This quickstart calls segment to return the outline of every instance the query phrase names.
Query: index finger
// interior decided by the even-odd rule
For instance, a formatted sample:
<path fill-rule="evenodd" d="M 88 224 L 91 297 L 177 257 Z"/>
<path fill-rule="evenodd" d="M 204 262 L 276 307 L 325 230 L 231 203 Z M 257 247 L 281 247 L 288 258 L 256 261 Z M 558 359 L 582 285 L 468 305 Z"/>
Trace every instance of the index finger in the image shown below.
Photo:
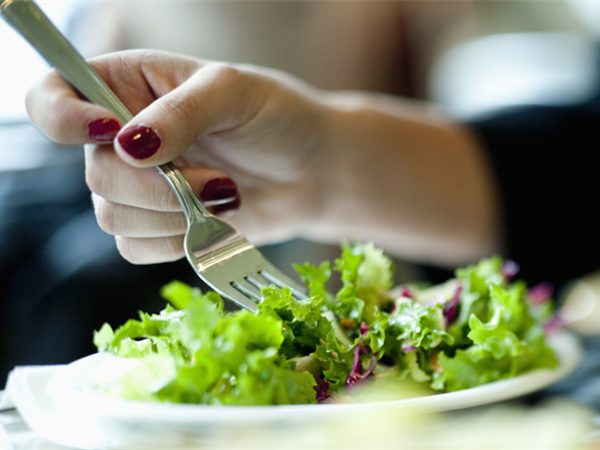
<path fill-rule="evenodd" d="M 100 106 L 95 105 L 81 98 L 77 91 L 62 78 L 56 70 L 52 70 L 32 86 L 26 94 L 26 109 L 32 120 L 51 140 L 59 144 L 72 145 L 82 145 L 88 143 L 112 141 L 122 126 L 122 124 L 114 113 Z"/>

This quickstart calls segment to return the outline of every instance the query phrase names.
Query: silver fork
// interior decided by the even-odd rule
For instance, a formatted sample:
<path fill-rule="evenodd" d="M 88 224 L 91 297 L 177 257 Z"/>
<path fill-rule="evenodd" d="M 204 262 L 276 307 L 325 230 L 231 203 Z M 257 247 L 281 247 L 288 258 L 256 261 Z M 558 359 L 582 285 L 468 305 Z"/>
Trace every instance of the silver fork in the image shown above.
<path fill-rule="evenodd" d="M 174 164 L 168 163 L 157 167 L 176 195 L 186 216 L 188 225 L 184 245 L 187 258 L 197 274 L 205 283 L 221 295 L 242 307 L 255 312 L 261 299 L 261 288 L 273 284 L 280 288 L 289 287 L 296 298 L 305 298 L 305 287 L 282 272 L 269 262 L 264 257 L 245 237 L 237 228 L 211 214 L 203 205 Z M 133 119 L 132 115 L 93 69 L 63 35 L 57 29 L 32 0 L 0 0 L 0 15 L 15 29 L 73 86 L 90 101 L 113 111 L 124 124 Z"/>

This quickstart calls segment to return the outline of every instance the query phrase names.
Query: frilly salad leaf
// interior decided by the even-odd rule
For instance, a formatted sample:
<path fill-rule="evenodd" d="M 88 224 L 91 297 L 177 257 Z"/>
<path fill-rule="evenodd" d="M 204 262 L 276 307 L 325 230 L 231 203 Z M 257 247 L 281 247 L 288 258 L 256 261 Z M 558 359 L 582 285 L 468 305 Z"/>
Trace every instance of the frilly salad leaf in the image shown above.
<path fill-rule="evenodd" d="M 289 289 L 272 286 L 262 289 L 262 301 L 255 315 L 247 311 L 224 312 L 222 299 L 214 292 L 203 293 L 198 289 L 175 280 L 163 288 L 161 293 L 169 303 L 159 314 L 143 313 L 114 330 L 107 323 L 94 334 L 94 342 L 99 351 L 111 353 L 128 361 L 120 376 L 98 388 L 104 393 L 134 400 L 179 402 L 218 405 L 260 405 L 333 402 L 340 396 L 360 396 L 360 387 L 375 384 L 380 387 L 387 383 L 418 383 L 440 391 L 452 391 L 469 388 L 543 367 L 552 368 L 558 364 L 553 352 L 546 343 L 544 325 L 552 321 L 551 290 L 545 285 L 529 289 L 523 281 L 512 281 L 514 269 L 508 277 L 507 263 L 497 256 L 456 271 L 455 277 L 443 284 L 424 288 L 408 285 L 392 289 L 393 262 L 373 245 L 357 243 L 353 245 L 343 244 L 340 258 L 335 261 L 334 270 L 339 272 L 343 287 L 333 296 L 325 287 L 332 273 L 331 263 L 295 265 L 298 275 L 307 286 L 308 298 L 298 300 Z"/>

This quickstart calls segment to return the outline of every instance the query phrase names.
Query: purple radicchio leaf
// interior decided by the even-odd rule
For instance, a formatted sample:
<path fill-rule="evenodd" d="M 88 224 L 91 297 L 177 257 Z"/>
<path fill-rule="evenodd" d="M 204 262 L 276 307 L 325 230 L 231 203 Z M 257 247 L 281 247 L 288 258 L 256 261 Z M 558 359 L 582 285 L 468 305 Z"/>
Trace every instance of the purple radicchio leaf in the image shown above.
<path fill-rule="evenodd" d="M 414 297 L 412 293 L 408 287 L 407 286 L 403 286 L 400 295 L 400 297 L 405 297 L 410 299 L 414 299 Z"/>
<path fill-rule="evenodd" d="M 443 314 L 446 327 L 448 327 L 450 323 L 454 320 L 457 314 L 460 301 L 460 295 L 462 291 L 462 283 L 459 282 L 454 293 L 453 297 L 444 305 L 443 310 Z"/>
<path fill-rule="evenodd" d="M 509 283 L 518 273 L 520 269 L 519 264 L 512 260 L 505 260 L 502 265 L 500 270 L 504 278 L 506 283 Z"/>
<path fill-rule="evenodd" d="M 547 336 L 552 334 L 557 331 L 566 327 L 567 323 L 560 310 L 554 313 L 543 325 L 544 333 Z"/>
<path fill-rule="evenodd" d="M 401 348 L 404 353 L 408 353 L 417 349 L 419 347 L 412 345 L 403 345 Z"/>
<path fill-rule="evenodd" d="M 546 282 L 542 282 L 528 289 L 527 294 L 527 299 L 530 303 L 535 304 L 542 304 L 549 300 L 554 295 L 554 289 L 551 283 Z"/>
<path fill-rule="evenodd" d="M 318 403 L 323 403 L 329 400 L 332 396 L 328 393 L 329 389 L 329 384 L 328 382 L 313 375 L 317 385 L 312 388 L 316 391 L 316 399 Z"/>
<path fill-rule="evenodd" d="M 438 296 L 432 299 L 427 301 L 425 304 L 425 306 L 429 307 L 434 306 L 438 304 L 443 304 L 445 301 L 445 299 L 443 295 L 438 295 Z"/>
<path fill-rule="evenodd" d="M 374 370 L 377 364 L 377 360 L 375 355 L 372 355 L 369 368 L 363 373 L 360 358 L 360 356 L 371 353 L 371 349 L 363 343 L 364 338 L 369 331 L 370 331 L 365 322 L 362 322 L 360 326 L 360 332 L 361 334 L 360 339 L 354 350 L 353 357 L 353 363 L 346 384 L 346 388 L 353 386 L 369 377 Z"/>

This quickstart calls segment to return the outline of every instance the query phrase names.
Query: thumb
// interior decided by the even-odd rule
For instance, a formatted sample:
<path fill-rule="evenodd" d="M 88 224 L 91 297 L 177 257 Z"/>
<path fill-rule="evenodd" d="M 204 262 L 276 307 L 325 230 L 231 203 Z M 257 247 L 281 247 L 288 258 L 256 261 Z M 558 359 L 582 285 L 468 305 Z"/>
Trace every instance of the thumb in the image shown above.
<path fill-rule="evenodd" d="M 193 144 L 200 136 L 236 128 L 250 120 L 260 110 L 260 100 L 257 78 L 229 65 L 218 63 L 210 63 L 202 66 L 183 83 L 160 97 L 144 109 L 119 132 L 115 141 L 115 148 L 120 157 L 130 164 L 139 167 L 146 167 L 158 165 L 174 160 Z"/>

